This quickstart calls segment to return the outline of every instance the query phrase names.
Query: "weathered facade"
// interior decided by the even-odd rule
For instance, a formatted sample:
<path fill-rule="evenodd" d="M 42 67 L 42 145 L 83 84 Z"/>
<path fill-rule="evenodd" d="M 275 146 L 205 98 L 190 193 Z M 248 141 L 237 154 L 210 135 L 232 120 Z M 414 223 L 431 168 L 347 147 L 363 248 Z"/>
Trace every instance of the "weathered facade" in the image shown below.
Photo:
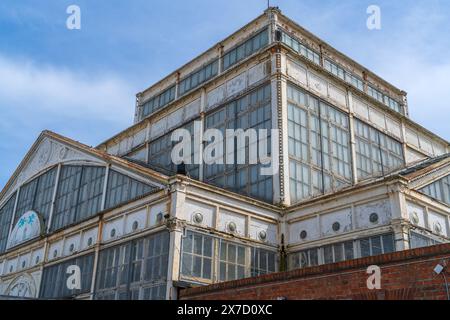
<path fill-rule="evenodd" d="M 227 281 L 284 270 L 331 263 L 450 241 L 450 147 L 448 142 L 409 119 L 406 94 L 325 43 L 286 17 L 277 8 L 271 8 L 255 20 L 153 86 L 137 95 L 134 125 L 94 148 L 47 131 L 43 132 L 0 194 L 0 295 L 37 298 L 118 299 L 176 299 L 179 288 Z M 265 142 L 279 162 L 279 169 L 273 177 L 259 174 L 262 164 L 186 164 L 187 175 L 178 174 L 170 156 L 173 146 L 171 135 L 176 128 L 185 128 L 202 142 L 205 129 L 279 129 L 278 134 L 269 136 Z M 185 157 L 196 158 L 208 144 L 204 143 Z M 72 282 L 73 266 L 81 272 L 81 283 Z"/>

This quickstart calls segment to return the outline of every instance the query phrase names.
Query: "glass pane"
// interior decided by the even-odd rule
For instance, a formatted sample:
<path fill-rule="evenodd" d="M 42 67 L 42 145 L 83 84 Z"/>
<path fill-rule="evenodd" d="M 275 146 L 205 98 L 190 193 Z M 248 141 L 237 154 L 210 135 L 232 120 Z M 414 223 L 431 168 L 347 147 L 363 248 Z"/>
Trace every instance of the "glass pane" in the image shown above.
<path fill-rule="evenodd" d="M 202 259 L 203 258 L 194 256 L 193 259 L 193 271 L 192 275 L 195 277 L 199 277 L 199 279 L 202 275 Z"/>
<path fill-rule="evenodd" d="M 243 247 L 239 247 L 238 250 L 238 259 L 237 263 L 240 264 L 244 265 L 245 263 L 245 248 Z"/>
<path fill-rule="evenodd" d="M 364 239 L 360 240 L 361 257 L 367 257 L 371 255 L 370 252 L 370 243 L 369 239 Z"/>
<path fill-rule="evenodd" d="M 203 278 L 207 279 L 211 279 L 212 273 L 212 260 L 210 259 L 204 258 L 203 273 Z"/>
<path fill-rule="evenodd" d="M 384 235 L 383 238 L 383 245 L 384 253 L 391 253 L 395 251 L 394 246 L 394 235 L 392 234 L 388 234 L 390 235 Z"/>
<path fill-rule="evenodd" d="M 339 262 L 344 260 L 343 249 L 343 244 L 337 244 L 333 246 L 334 250 L 335 258 L 335 262 Z"/>
<path fill-rule="evenodd" d="M 378 255 L 382 254 L 381 237 L 377 236 L 378 237 L 373 237 L 371 238 L 372 250 L 372 255 Z"/>
<path fill-rule="evenodd" d="M 331 246 L 326 246 L 323 248 L 324 252 L 324 258 L 325 264 L 329 264 L 334 262 L 333 259 L 333 247 Z"/>
<path fill-rule="evenodd" d="M 309 251 L 310 265 L 311 266 L 317 266 L 319 264 L 318 259 L 318 251 L 317 249 L 313 249 Z"/>
<path fill-rule="evenodd" d="M 348 260 L 354 259 L 354 252 L 353 241 L 349 241 L 351 242 L 347 242 L 344 244 L 345 250 L 345 259 Z"/>

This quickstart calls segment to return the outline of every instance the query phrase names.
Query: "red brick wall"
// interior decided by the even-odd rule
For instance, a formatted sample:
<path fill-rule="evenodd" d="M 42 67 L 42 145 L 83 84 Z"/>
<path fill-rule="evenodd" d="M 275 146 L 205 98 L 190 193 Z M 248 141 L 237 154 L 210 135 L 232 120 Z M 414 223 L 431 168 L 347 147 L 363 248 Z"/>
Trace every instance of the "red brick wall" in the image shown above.
<path fill-rule="evenodd" d="M 202 287 L 181 290 L 179 296 L 181 300 L 272 300 L 282 297 L 292 300 L 318 299 L 323 300 L 336 299 L 379 300 L 420 299 L 433 299 L 446 300 L 447 296 L 443 275 L 436 275 L 433 271 L 436 265 L 445 261 L 449 262 L 446 272 L 448 281 L 450 281 L 450 244 L 431 247 L 405 251 L 332 264 L 280 273 L 271 274 L 255 278 L 245 279 Z M 367 280 L 369 276 L 366 272 L 370 265 L 378 265 L 381 269 L 381 290 L 368 290 L 367 285 Z"/>

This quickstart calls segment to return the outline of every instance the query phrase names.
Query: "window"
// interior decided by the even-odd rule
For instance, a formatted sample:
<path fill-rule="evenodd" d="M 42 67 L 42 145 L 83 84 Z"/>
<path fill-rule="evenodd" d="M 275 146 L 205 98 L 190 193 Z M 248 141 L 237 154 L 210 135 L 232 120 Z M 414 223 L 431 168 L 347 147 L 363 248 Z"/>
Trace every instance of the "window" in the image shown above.
<path fill-rule="evenodd" d="M 292 85 L 288 85 L 288 146 L 290 158 L 290 185 L 291 199 L 295 202 L 340 188 L 351 183 L 351 166 L 349 120 L 347 115 L 297 88 Z"/>
<path fill-rule="evenodd" d="M 420 191 L 429 196 L 433 198 L 443 202 L 449 205 L 450 205 L 450 175 L 449 175 L 421 189 Z"/>
<path fill-rule="evenodd" d="M 171 171 L 172 173 L 176 173 L 176 169 L 171 159 L 171 153 L 173 146 L 173 144 L 170 138 L 170 133 L 163 136 L 149 143 L 149 163 L 153 166 L 164 168 Z"/>
<path fill-rule="evenodd" d="M 153 191 L 156 188 L 151 186 L 133 179 L 114 170 L 110 170 L 108 180 L 107 192 L 106 197 L 106 203 L 105 208 L 108 209 L 115 207 L 120 204 L 130 201 Z"/>
<path fill-rule="evenodd" d="M 14 193 L 14 195 L 10 197 L 8 201 L 0 208 L 0 253 L 3 253 L 6 249 L 9 233 L 11 222 L 13 218 L 15 202 L 17 193 Z"/>
<path fill-rule="evenodd" d="M 361 257 L 365 257 L 379 255 L 387 253 L 395 252 L 394 238 L 394 234 L 385 234 L 387 235 L 376 236 L 359 240 L 360 249 L 360 253 Z"/>
<path fill-rule="evenodd" d="M 32 209 L 36 192 L 37 187 L 38 179 L 35 179 L 30 182 L 22 186 L 20 190 L 19 191 L 19 197 L 16 210 L 17 214 L 15 216 L 15 222 L 17 222 L 23 214 Z"/>
<path fill-rule="evenodd" d="M 401 143 L 359 120 L 355 119 L 356 156 L 358 175 L 360 179 L 376 176 L 380 174 L 384 175 L 389 172 L 398 168 L 404 165 L 404 159 L 402 145 Z"/>
<path fill-rule="evenodd" d="M 219 258 L 219 281 L 230 281 L 238 279 L 246 278 L 246 248 L 235 244 L 220 240 L 219 245 L 219 249 L 220 253 Z"/>
<path fill-rule="evenodd" d="M 118 246 L 102 250 L 99 255 L 99 264 L 97 275 L 95 299 L 100 300 L 162 300 L 166 298 L 166 288 L 168 264 L 169 242 L 169 232 L 162 232 L 140 239 L 134 240 Z"/>
<path fill-rule="evenodd" d="M 422 235 L 415 232 L 410 232 L 410 248 L 412 249 L 426 247 L 440 244 L 442 243 L 438 241 L 433 239 L 433 238 Z"/>
<path fill-rule="evenodd" d="M 246 277 L 262 275 L 276 271 L 276 264 L 277 252 L 224 240 L 188 230 L 182 242 L 182 252 L 180 268 L 180 273 L 183 280 L 189 281 L 195 283 L 210 283 L 228 281 L 245 278 Z"/>
<path fill-rule="evenodd" d="M 182 251 L 181 274 L 196 281 L 203 282 L 206 280 L 210 281 L 212 280 L 213 250 L 213 238 L 202 234 L 187 231 L 186 237 L 183 238 L 182 247 Z"/>
<path fill-rule="evenodd" d="M 355 259 L 357 258 L 371 256 L 394 252 L 395 250 L 393 233 L 356 240 L 327 245 L 319 248 L 310 249 L 290 254 L 289 257 L 290 268 L 294 269 L 310 267 L 325 264 L 330 264 Z"/>
<path fill-rule="evenodd" d="M 42 278 L 40 293 L 41 298 L 53 299 L 58 298 L 58 299 L 71 298 L 75 296 L 90 292 L 92 280 L 93 272 L 94 254 L 79 257 L 59 264 L 44 268 Z M 68 290 L 67 286 L 67 281 L 70 275 L 67 272 L 67 268 L 73 265 L 80 267 L 81 273 L 81 289 Z"/>
<path fill-rule="evenodd" d="M 393 99 L 386 95 L 385 95 L 376 89 L 371 86 L 368 86 L 368 94 L 375 99 L 387 106 L 391 109 L 397 112 L 402 113 L 403 113 L 403 111 L 399 103 Z"/>
<path fill-rule="evenodd" d="M 369 86 L 368 89 L 368 94 L 375 99 L 382 103 L 384 103 L 384 95 L 379 91 L 375 89 L 371 86 Z"/>
<path fill-rule="evenodd" d="M 254 277 L 270 273 L 276 272 L 276 252 L 266 250 L 259 248 L 255 248 L 251 247 L 251 277 Z"/>
<path fill-rule="evenodd" d="M 132 152 L 132 153 L 127 155 L 127 158 L 137 161 L 142 162 L 146 162 L 147 158 L 147 149 L 148 148 L 144 147 L 137 150 Z"/>
<path fill-rule="evenodd" d="M 290 268 L 293 269 L 303 268 L 315 266 L 319 265 L 319 249 L 317 248 L 313 248 L 315 249 L 311 249 L 291 254 L 290 257 Z"/>
<path fill-rule="evenodd" d="M 296 39 L 290 36 L 286 33 L 282 31 L 282 39 L 281 41 L 292 49 L 306 58 L 311 61 L 318 65 L 320 65 L 320 55 L 315 51 L 306 46 Z"/>
<path fill-rule="evenodd" d="M 224 163 L 226 163 L 226 156 L 234 154 L 234 159 L 233 164 L 222 164 L 204 165 L 205 181 L 220 187 L 263 200 L 268 202 L 272 202 L 273 195 L 272 180 L 272 176 L 264 176 L 260 174 L 261 164 L 249 164 L 250 148 L 256 147 L 249 145 L 248 139 L 246 139 L 245 148 L 238 149 L 238 139 L 234 137 L 234 150 L 228 150 L 225 142 L 223 145 L 224 149 L 216 158 L 222 157 Z M 267 148 L 267 154 L 270 155 L 271 151 L 271 139 L 270 135 L 272 126 L 271 119 L 271 89 L 269 83 L 238 99 L 227 104 L 214 112 L 207 115 L 205 121 L 205 130 L 213 128 L 220 130 L 225 138 L 225 130 L 230 129 L 241 129 L 245 131 L 251 128 L 258 130 L 261 129 L 267 129 L 267 139 L 258 136 L 259 142 L 256 149 L 265 143 Z M 238 164 L 237 154 L 245 154 L 245 164 Z M 216 142 L 212 141 L 208 146 L 212 145 Z"/>
<path fill-rule="evenodd" d="M 384 101 L 385 105 L 386 105 L 390 108 L 400 113 L 402 113 L 401 108 L 399 103 L 393 99 L 387 96 L 384 96 Z"/>
<path fill-rule="evenodd" d="M 267 28 L 262 31 L 249 39 L 235 48 L 230 50 L 224 54 L 223 59 L 223 69 L 226 70 L 235 64 L 249 56 L 258 51 L 269 43 L 269 37 L 268 30 Z"/>
<path fill-rule="evenodd" d="M 52 221 L 52 230 L 57 230 L 75 223 L 80 222 L 93 216 L 101 210 L 101 203 L 103 190 L 105 171 L 105 167 L 73 166 L 62 166 L 60 176 Z"/>
<path fill-rule="evenodd" d="M 361 91 L 364 91 L 364 84 L 362 80 L 358 77 L 354 75 L 350 72 L 344 69 L 343 68 L 327 59 L 326 59 L 324 63 L 324 65 L 325 69 L 332 73 L 353 86 Z"/>
<path fill-rule="evenodd" d="M 203 83 L 209 80 L 218 74 L 218 60 L 214 60 L 214 61 L 194 72 L 186 77 L 180 81 L 179 86 L 179 95 L 181 96 L 199 86 Z"/>
<path fill-rule="evenodd" d="M 57 168 L 53 168 L 53 169 L 33 180 L 20 188 L 19 197 L 15 218 L 16 222 L 25 213 L 30 210 L 34 210 L 42 217 L 45 225 L 49 222 L 48 221 L 52 205 L 53 196 L 56 179 Z"/>
<path fill-rule="evenodd" d="M 172 86 L 161 93 L 151 98 L 141 106 L 141 120 L 151 114 L 160 109 L 164 107 L 174 100 L 175 100 L 175 86 Z"/>
<path fill-rule="evenodd" d="M 177 142 L 172 142 L 171 138 L 172 132 L 169 132 L 163 136 L 149 143 L 149 164 L 153 166 L 157 170 L 161 170 L 164 174 L 164 172 L 168 172 L 170 174 L 175 174 L 177 171 L 177 167 L 172 160 L 171 155 L 173 148 Z M 187 174 L 191 177 L 198 179 L 199 175 L 199 165 L 194 163 L 194 155 L 197 147 L 194 140 L 195 129 L 194 122 L 191 122 L 179 128 L 188 130 L 191 134 L 191 164 L 185 164 Z"/>
<path fill-rule="evenodd" d="M 105 177 L 105 169 L 102 167 L 84 167 L 79 191 L 80 193 L 78 202 L 77 215 L 76 221 L 80 221 L 85 220 L 101 209 L 101 204 L 103 193 L 103 188 Z"/>
<path fill-rule="evenodd" d="M 327 264 L 335 263 L 347 260 L 353 259 L 355 255 L 354 252 L 354 244 L 352 240 L 348 242 L 335 244 L 323 247 L 324 255 L 324 263 Z"/>

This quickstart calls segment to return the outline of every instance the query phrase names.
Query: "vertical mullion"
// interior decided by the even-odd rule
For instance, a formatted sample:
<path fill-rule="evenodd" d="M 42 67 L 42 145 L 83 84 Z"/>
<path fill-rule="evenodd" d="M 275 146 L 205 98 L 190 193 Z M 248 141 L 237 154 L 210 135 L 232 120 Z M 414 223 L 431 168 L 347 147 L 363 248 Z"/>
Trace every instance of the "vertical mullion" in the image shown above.
<path fill-rule="evenodd" d="M 323 142 L 322 121 L 322 117 L 321 102 L 322 101 L 318 100 L 318 116 L 319 136 L 319 145 L 318 147 L 320 151 L 321 167 L 321 176 L 322 184 L 321 193 L 324 194 L 325 192 L 325 184 L 324 155 Z"/>
<path fill-rule="evenodd" d="M 377 144 L 380 160 L 381 168 L 381 172 L 384 177 L 384 169 L 383 158 L 382 151 L 383 153 L 381 146 L 381 142 L 380 131 L 379 133 L 376 129 L 375 132 L 377 136 L 377 140 L 378 146 Z"/>
<path fill-rule="evenodd" d="M 19 194 L 20 190 L 21 192 L 21 187 L 20 185 L 15 195 L 16 197 L 14 201 L 14 206 L 11 218 L 8 234 L 8 236 L 6 239 L 5 249 L 7 248 L 8 244 L 8 240 L 13 228 L 14 224 L 15 217 L 18 204 Z M 5 205 L 5 207 L 7 203 L 6 201 Z"/>
<path fill-rule="evenodd" d="M 33 181 L 37 181 L 34 183 L 36 183 L 34 188 L 31 203 L 31 210 L 35 209 L 36 200 L 37 192 L 39 188 L 41 181 L 44 175 L 46 175 L 49 171 L 41 175 Z"/>
<path fill-rule="evenodd" d="M 81 185 L 82 184 L 85 173 L 85 171 L 87 167 L 81 166 L 81 171 L 80 176 L 77 183 L 75 191 L 76 190 L 77 190 L 75 206 L 73 220 L 73 221 L 69 224 L 74 223 L 77 221 L 77 217 L 80 204 Z"/>
<path fill-rule="evenodd" d="M 200 277 L 203 278 L 204 274 L 204 265 L 205 261 L 204 248 L 205 237 L 203 234 L 201 237 L 202 241 L 201 242 L 201 256 L 200 254 L 201 259 L 200 272 Z"/>
<path fill-rule="evenodd" d="M 61 174 L 62 165 L 60 164 L 58 164 L 55 183 L 52 198 L 51 207 L 49 215 L 48 224 L 46 229 L 48 234 L 50 232 L 53 216 L 56 204 L 56 199 L 57 193 L 59 186 L 60 172 Z"/>
<path fill-rule="evenodd" d="M 101 205 L 100 210 L 103 211 L 105 210 L 106 200 L 108 181 L 109 179 L 110 165 L 107 165 L 105 171 L 104 183 L 103 188 L 102 194 Z"/>

